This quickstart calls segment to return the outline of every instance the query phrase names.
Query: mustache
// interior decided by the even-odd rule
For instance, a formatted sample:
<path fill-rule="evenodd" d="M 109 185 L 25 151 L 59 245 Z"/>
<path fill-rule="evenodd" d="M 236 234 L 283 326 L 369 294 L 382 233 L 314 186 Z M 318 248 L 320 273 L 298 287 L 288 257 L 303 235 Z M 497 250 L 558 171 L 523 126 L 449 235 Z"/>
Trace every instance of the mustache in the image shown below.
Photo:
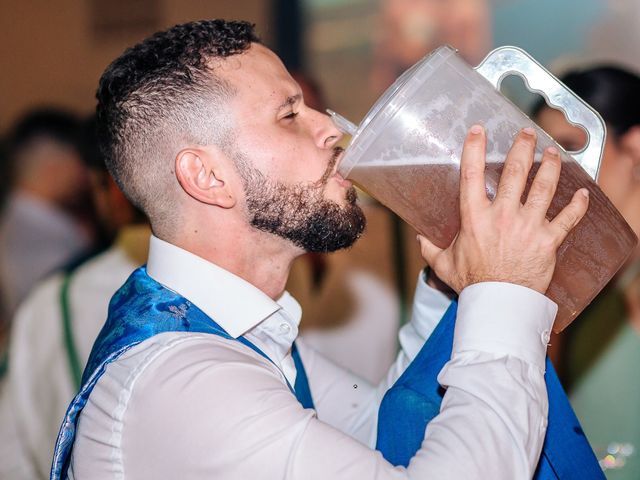
<path fill-rule="evenodd" d="M 334 172 L 334 168 L 338 160 L 338 157 L 344 152 L 344 148 L 340 147 L 334 147 L 332 156 L 322 177 L 317 183 L 318 186 L 322 186 L 326 184 L 331 176 L 332 176 Z"/>

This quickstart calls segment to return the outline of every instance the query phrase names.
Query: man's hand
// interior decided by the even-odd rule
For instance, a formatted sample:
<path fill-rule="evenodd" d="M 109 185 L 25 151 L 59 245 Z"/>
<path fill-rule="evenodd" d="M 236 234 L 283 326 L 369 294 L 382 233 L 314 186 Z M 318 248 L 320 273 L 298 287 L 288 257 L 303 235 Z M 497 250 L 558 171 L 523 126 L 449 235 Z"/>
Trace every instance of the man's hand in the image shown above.
<path fill-rule="evenodd" d="M 588 191 L 582 188 L 575 193 L 571 201 L 551 222 L 545 218 L 554 195 L 560 175 L 561 161 L 557 150 L 551 147 L 544 152 L 541 165 L 531 186 L 526 202 L 522 205 L 521 200 L 533 161 L 536 142 L 534 129 L 525 129 L 518 134 L 507 157 L 495 199 L 490 202 L 485 189 L 485 156 L 486 138 L 482 126 L 473 126 L 465 140 L 460 169 L 460 231 L 449 247 L 443 250 L 419 234 L 422 255 L 438 276 L 458 293 L 468 285 L 488 281 L 508 282 L 525 286 L 544 294 L 551 280 L 555 266 L 557 250 L 567 235 L 583 217 L 588 207 Z"/>

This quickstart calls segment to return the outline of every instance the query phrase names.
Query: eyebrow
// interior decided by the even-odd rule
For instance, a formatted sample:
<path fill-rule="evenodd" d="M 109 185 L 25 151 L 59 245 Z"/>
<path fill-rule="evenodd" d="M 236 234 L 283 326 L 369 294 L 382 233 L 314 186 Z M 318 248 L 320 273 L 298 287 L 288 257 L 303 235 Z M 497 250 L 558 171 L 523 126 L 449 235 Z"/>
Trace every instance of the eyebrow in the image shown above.
<path fill-rule="evenodd" d="M 300 94 L 295 94 L 297 95 L 290 96 L 281 104 L 278 106 L 276 110 L 279 111 L 298 102 L 302 97 L 302 95 Z"/>

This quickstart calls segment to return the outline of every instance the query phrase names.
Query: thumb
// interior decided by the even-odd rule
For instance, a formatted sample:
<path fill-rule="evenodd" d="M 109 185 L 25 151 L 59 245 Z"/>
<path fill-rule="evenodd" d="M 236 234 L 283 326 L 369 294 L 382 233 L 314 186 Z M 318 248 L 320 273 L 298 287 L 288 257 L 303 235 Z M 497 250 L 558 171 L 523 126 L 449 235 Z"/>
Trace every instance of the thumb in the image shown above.
<path fill-rule="evenodd" d="M 429 266 L 433 268 L 435 264 L 437 257 L 441 254 L 443 250 L 435 245 L 428 239 L 422 235 L 418 234 L 417 239 L 420 245 L 421 253 L 422 256 Z"/>

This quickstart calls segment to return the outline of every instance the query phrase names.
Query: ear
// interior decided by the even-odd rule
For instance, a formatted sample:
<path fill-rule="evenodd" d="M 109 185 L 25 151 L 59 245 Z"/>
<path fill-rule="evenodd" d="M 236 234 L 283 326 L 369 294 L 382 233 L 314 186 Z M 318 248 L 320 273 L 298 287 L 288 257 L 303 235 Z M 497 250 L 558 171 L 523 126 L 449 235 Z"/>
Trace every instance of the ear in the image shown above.
<path fill-rule="evenodd" d="M 230 208 L 235 205 L 236 200 L 228 180 L 230 179 L 230 164 L 228 158 L 221 152 L 213 147 L 208 148 L 187 148 L 180 151 L 176 156 L 175 169 L 178 181 L 185 192 L 192 197 L 200 202 L 225 208 Z"/>

